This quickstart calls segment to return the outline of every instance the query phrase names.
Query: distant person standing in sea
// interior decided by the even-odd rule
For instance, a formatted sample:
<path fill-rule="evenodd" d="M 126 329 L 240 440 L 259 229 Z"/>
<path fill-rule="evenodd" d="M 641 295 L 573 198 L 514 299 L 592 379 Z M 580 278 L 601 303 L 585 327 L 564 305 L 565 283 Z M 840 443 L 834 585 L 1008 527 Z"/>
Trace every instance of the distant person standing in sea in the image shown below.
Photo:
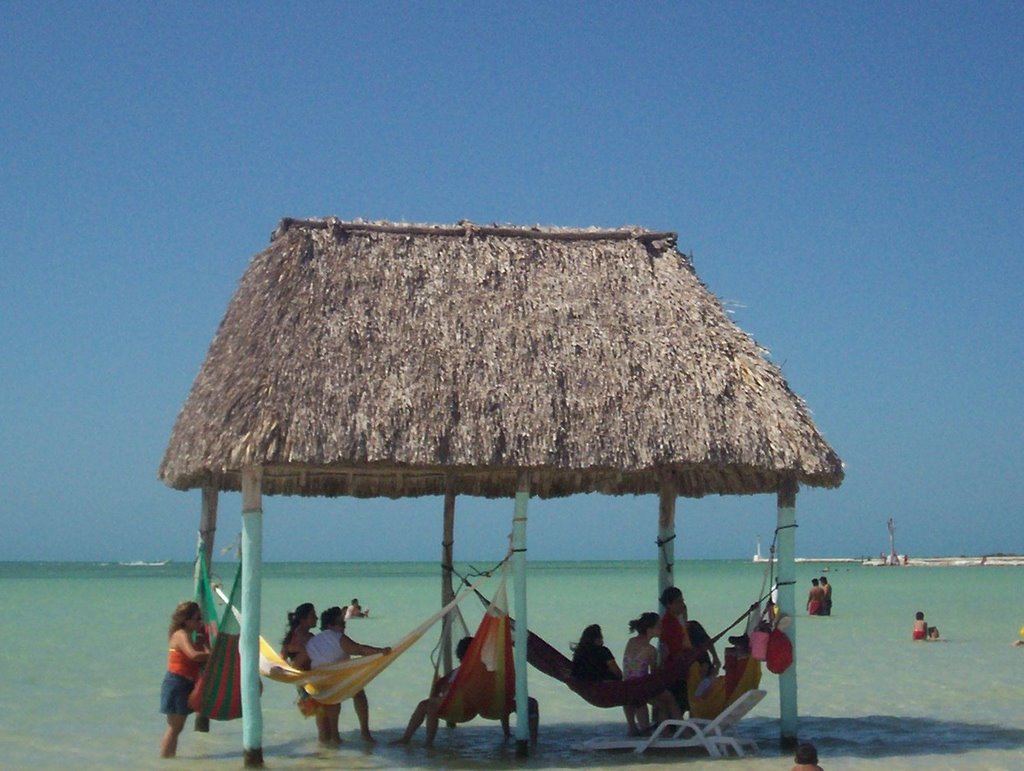
<path fill-rule="evenodd" d="M 832 587 L 826 576 L 821 576 L 819 579 L 823 594 L 820 611 L 820 615 L 829 616 L 831 615 L 832 603 Z"/>
<path fill-rule="evenodd" d="M 168 651 L 167 670 L 161 688 L 161 712 L 166 715 L 167 726 L 161 742 L 160 753 L 163 758 L 175 757 L 178 738 L 183 729 L 188 716 L 192 711 L 188 705 L 189 696 L 200 674 L 201 664 L 209 659 L 209 649 L 200 631 L 202 621 L 200 607 L 194 600 L 178 603 L 171 617 L 168 635 Z"/>
<path fill-rule="evenodd" d="M 923 611 L 917 611 L 915 615 L 915 619 L 912 632 L 912 639 L 915 641 L 926 640 L 929 632 Z"/>
<path fill-rule="evenodd" d="M 812 578 L 812 586 L 809 592 L 807 603 L 807 613 L 810 615 L 820 615 L 823 596 L 824 596 L 822 588 L 820 587 L 818 578 Z"/>

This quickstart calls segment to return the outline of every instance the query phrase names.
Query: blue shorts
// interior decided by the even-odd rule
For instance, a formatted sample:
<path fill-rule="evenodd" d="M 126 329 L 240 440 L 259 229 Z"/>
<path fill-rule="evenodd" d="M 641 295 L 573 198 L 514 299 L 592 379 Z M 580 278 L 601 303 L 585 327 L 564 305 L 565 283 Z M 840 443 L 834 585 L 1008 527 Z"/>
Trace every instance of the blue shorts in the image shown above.
<path fill-rule="evenodd" d="M 192 712 L 188 705 L 189 696 L 194 686 L 194 682 L 178 674 L 167 672 L 161 686 L 161 713 L 166 714 L 187 715 Z"/>

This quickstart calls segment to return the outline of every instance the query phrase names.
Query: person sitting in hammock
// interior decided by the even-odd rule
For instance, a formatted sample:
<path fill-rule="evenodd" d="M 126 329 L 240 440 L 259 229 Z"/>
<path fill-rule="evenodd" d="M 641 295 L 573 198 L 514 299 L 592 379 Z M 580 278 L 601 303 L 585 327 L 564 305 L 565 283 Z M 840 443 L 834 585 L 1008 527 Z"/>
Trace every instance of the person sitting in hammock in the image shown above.
<path fill-rule="evenodd" d="M 604 646 L 603 635 L 601 628 L 598 624 L 591 624 L 584 629 L 578 642 L 573 646 L 572 676 L 580 680 L 598 681 L 603 680 L 622 680 L 622 672 L 610 650 Z"/>
<path fill-rule="evenodd" d="M 432 747 L 441 718 L 440 709 L 448 692 L 455 681 L 459 670 L 458 665 L 445 677 L 436 679 L 428 698 L 420 701 L 411 716 L 402 736 L 392 742 L 392 744 L 408 744 L 420 726 L 426 721 L 425 747 Z M 537 737 L 539 713 L 537 700 L 530 696 L 528 702 L 528 712 L 530 741 L 536 742 Z M 474 639 L 472 636 L 466 636 L 459 641 L 456 647 L 456 656 L 461 664 Z M 501 717 L 501 723 L 506 740 L 511 736 L 508 716 Z"/>
<path fill-rule="evenodd" d="M 322 612 L 320 619 L 321 632 L 313 637 L 305 646 L 312 669 L 347 659 L 353 655 L 387 654 L 391 651 L 390 647 L 379 648 L 358 643 L 344 634 L 345 626 L 344 609 L 338 606 L 334 606 Z M 341 743 L 338 725 L 340 713 L 340 703 L 322 705 L 324 720 L 318 722 L 319 741 L 323 744 L 333 746 Z M 353 698 L 353 704 L 360 726 L 361 735 L 364 741 L 371 743 L 375 741 L 370 732 L 368 723 L 369 713 L 368 700 L 364 690 L 360 690 Z"/>
<path fill-rule="evenodd" d="M 623 656 L 623 680 L 628 681 L 645 677 L 658 667 L 657 651 L 650 640 L 661 635 L 661 622 L 657 613 L 648 612 L 629 622 L 629 629 L 636 634 L 627 643 Z M 624 705 L 630 736 L 646 735 L 651 729 L 646 703 Z M 665 690 L 651 698 L 650 702 L 663 714 L 675 719 L 680 719 L 682 714 L 670 692 Z"/>
<path fill-rule="evenodd" d="M 411 716 L 407 726 L 402 736 L 391 743 L 396 744 L 408 744 L 419 727 L 426 721 L 426 739 L 425 746 L 432 747 L 439 723 L 438 709 L 452 684 L 455 680 L 459 667 L 457 666 L 445 677 L 436 679 L 433 686 L 429 697 L 420 701 Z M 461 639 L 456 646 L 456 656 L 461 663 L 473 640 L 470 635 Z"/>

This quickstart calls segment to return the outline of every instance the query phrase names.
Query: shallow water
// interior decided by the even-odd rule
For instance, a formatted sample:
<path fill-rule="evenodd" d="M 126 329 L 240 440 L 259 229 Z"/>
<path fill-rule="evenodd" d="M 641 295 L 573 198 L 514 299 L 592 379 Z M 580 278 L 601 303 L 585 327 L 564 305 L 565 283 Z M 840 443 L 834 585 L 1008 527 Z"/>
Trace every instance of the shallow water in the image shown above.
<path fill-rule="evenodd" d="M 801 740 L 815 741 L 827 769 L 1014 769 L 1024 767 L 1024 649 L 1010 646 L 1024 620 L 1019 598 L 1023 567 L 869 568 L 831 565 L 835 602 L 833 617 L 796 619 Z M 3 768 L 154 768 L 168 765 L 155 756 L 164 721 L 158 710 L 158 691 L 165 664 L 167 619 L 175 603 L 191 594 L 191 566 L 138 567 L 88 563 L 2 563 L 0 681 L 0 743 Z M 541 740 L 526 762 L 517 761 L 496 724 L 480 720 L 440 734 L 434 751 L 422 748 L 422 733 L 410 747 L 390 747 L 417 701 L 425 695 L 433 672 L 430 655 L 439 633 L 438 626 L 368 687 L 372 727 L 381 744 L 363 747 L 350 706 L 342 709 L 343 748 L 328 753 L 317 750 L 314 723 L 298 715 L 291 687 L 267 681 L 263 698 L 265 759 L 272 768 L 500 768 L 667 767 L 683 758 L 694 770 L 721 765 L 697 752 L 665 752 L 638 757 L 628 753 L 583 753 L 572 746 L 593 735 L 617 736 L 625 732 L 621 710 L 601 710 L 587 705 L 562 685 L 531 670 L 530 691 L 541 703 Z M 350 623 L 353 638 L 381 646 L 395 641 L 438 606 L 439 582 L 435 563 L 265 564 L 262 634 L 277 643 L 287 610 L 308 599 L 321 608 L 358 596 L 372 616 Z M 654 606 L 657 581 L 653 562 L 570 563 L 531 563 L 529 571 L 529 626 L 564 651 L 586 624 L 603 625 L 607 644 L 620 659 L 629 619 Z M 677 583 L 684 588 L 692 615 L 714 633 L 731 622 L 759 594 L 765 566 L 735 561 L 678 562 Z M 181 740 L 176 768 L 239 768 L 242 725 L 214 723 L 209 735 L 192 732 L 191 721 Z M 762 685 L 770 694 L 743 723 L 743 732 L 760 741 L 761 752 L 741 765 L 753 769 L 787 769 L 792 753 L 779 749 L 777 678 L 766 673 Z M 911 643 L 909 636 L 915 610 L 924 610 L 946 640 L 938 643 Z M 798 598 L 822 565 L 797 565 Z M 474 600 L 462 606 L 471 628 L 479 621 L 481 607 Z M 233 578 L 234 564 L 215 566 L 225 583 Z"/>

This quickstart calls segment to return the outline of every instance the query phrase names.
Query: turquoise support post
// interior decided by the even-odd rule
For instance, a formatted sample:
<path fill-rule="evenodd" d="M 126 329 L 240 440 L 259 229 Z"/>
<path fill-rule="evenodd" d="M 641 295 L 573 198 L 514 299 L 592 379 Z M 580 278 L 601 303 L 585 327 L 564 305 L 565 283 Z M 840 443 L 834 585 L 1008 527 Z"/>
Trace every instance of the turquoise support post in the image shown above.
<path fill-rule="evenodd" d="M 261 597 L 262 537 L 261 468 L 246 468 L 242 474 L 242 536 L 241 540 L 242 562 L 241 617 L 239 645 L 241 663 L 240 684 L 241 688 L 244 767 L 249 768 L 263 768 L 262 739 L 263 725 L 260 698 L 259 653 L 259 640 Z"/>
<path fill-rule="evenodd" d="M 515 603 L 514 654 L 516 694 L 516 756 L 524 757 L 528 756 L 529 738 L 529 723 L 527 666 L 527 650 L 528 630 L 526 584 L 526 531 L 529 494 L 529 477 L 523 472 L 519 478 L 516 491 L 512 536 L 512 560 Z"/>
<path fill-rule="evenodd" d="M 798 731 L 797 684 L 797 630 L 795 592 L 795 559 L 796 501 L 797 485 L 795 480 L 787 480 L 778 493 L 777 508 L 778 548 L 777 552 L 778 600 L 780 613 L 790 616 L 791 622 L 785 631 L 793 644 L 794 660 L 791 666 L 779 676 L 780 712 L 780 741 L 783 747 L 789 748 L 797 744 Z"/>

